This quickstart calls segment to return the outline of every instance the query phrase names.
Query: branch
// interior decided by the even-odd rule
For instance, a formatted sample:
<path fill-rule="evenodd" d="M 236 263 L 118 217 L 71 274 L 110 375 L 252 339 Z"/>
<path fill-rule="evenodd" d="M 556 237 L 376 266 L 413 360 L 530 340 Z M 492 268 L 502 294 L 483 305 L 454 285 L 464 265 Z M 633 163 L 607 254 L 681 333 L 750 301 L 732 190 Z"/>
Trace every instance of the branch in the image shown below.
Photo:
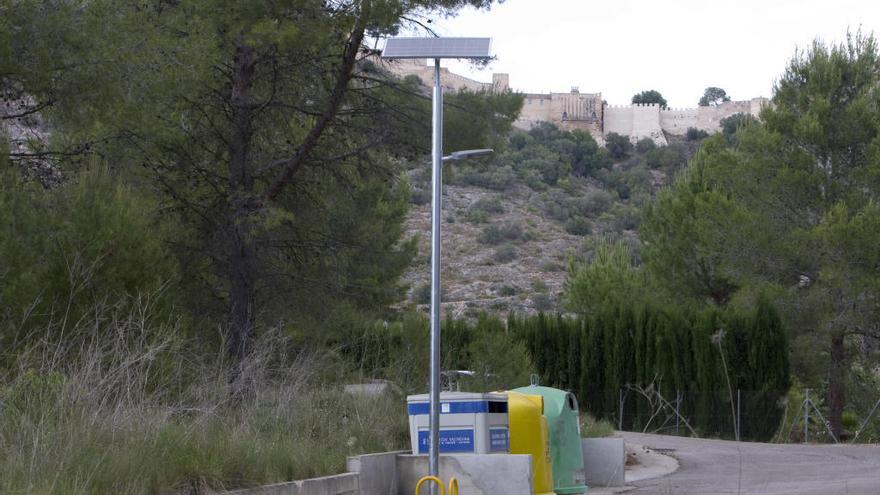
<path fill-rule="evenodd" d="M 278 176 L 269 188 L 266 196 L 268 200 L 274 200 L 292 178 L 294 174 L 317 145 L 324 132 L 336 115 L 342 103 L 350 81 L 358 52 L 363 42 L 366 24 L 366 14 L 362 11 L 356 20 L 354 28 L 343 53 L 343 58 L 336 81 L 326 108 L 293 156 L 282 163 L 283 167 Z"/>

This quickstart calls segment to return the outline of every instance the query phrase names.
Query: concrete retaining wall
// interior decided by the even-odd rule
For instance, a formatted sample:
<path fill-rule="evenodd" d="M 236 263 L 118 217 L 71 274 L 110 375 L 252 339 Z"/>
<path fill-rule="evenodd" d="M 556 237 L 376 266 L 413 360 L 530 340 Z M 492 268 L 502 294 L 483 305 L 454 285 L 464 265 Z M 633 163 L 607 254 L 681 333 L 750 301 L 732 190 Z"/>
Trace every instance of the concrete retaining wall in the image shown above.
<path fill-rule="evenodd" d="M 344 474 L 289 482 L 227 492 L 228 495 L 361 495 L 358 473 L 346 473 Z"/>
<path fill-rule="evenodd" d="M 348 457 L 347 468 L 349 473 L 359 473 L 360 495 L 397 495 L 397 455 L 408 454 L 410 451 L 400 451 Z"/>
<path fill-rule="evenodd" d="M 588 438 L 582 439 L 582 448 L 586 481 L 588 486 L 623 486 L 625 482 L 625 473 L 626 451 L 623 438 L 613 437 L 605 438 Z"/>
<path fill-rule="evenodd" d="M 457 478 L 461 493 L 471 495 L 532 495 L 531 455 L 505 455 L 499 454 L 483 455 L 463 454 L 461 455 L 443 455 L 440 459 L 440 477 L 446 484 L 451 477 Z M 399 455 L 397 459 L 397 495 L 412 495 L 418 481 L 427 471 L 427 456 Z M 427 488 L 423 488 L 422 493 L 428 494 Z"/>

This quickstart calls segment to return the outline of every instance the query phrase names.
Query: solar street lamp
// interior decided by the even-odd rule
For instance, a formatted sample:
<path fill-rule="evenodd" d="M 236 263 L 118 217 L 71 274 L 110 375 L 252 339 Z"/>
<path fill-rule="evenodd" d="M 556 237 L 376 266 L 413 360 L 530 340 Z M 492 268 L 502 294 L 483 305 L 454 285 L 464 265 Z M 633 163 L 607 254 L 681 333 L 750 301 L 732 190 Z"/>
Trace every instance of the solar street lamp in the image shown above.
<path fill-rule="evenodd" d="M 459 160 L 493 153 L 491 149 L 456 151 L 444 157 L 442 145 L 442 98 L 440 60 L 445 58 L 460 59 L 490 59 L 491 38 L 392 38 L 387 40 L 382 57 L 388 59 L 434 59 L 434 80 L 432 102 L 432 227 L 430 339 L 429 456 L 429 476 L 438 476 L 439 469 L 440 373 L 440 266 L 442 186 L 442 161 Z M 431 494 L 435 493 L 435 486 L 431 483 Z"/>

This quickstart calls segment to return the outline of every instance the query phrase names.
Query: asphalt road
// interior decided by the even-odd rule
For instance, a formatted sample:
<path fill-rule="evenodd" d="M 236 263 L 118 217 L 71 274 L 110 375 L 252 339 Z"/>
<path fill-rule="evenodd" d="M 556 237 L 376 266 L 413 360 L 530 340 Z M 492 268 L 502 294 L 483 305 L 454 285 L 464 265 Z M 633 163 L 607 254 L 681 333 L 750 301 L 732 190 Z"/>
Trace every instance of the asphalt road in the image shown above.
<path fill-rule="evenodd" d="M 679 437 L 622 432 L 626 442 L 640 444 L 678 459 L 680 467 L 675 473 L 659 478 L 629 483 L 637 487 L 626 494 L 689 495 L 737 494 L 750 495 L 821 495 L 880 495 L 880 445 L 772 444 L 695 439 Z"/>

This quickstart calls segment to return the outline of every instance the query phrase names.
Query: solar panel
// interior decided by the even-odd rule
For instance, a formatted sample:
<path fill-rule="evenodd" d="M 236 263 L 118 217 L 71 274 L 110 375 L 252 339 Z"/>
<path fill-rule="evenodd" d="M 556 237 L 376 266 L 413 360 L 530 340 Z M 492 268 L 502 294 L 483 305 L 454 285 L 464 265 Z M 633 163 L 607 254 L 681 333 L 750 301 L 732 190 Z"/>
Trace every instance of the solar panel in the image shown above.
<path fill-rule="evenodd" d="M 386 42 L 382 57 L 390 59 L 421 58 L 490 58 L 490 52 L 491 38 L 390 38 Z"/>

